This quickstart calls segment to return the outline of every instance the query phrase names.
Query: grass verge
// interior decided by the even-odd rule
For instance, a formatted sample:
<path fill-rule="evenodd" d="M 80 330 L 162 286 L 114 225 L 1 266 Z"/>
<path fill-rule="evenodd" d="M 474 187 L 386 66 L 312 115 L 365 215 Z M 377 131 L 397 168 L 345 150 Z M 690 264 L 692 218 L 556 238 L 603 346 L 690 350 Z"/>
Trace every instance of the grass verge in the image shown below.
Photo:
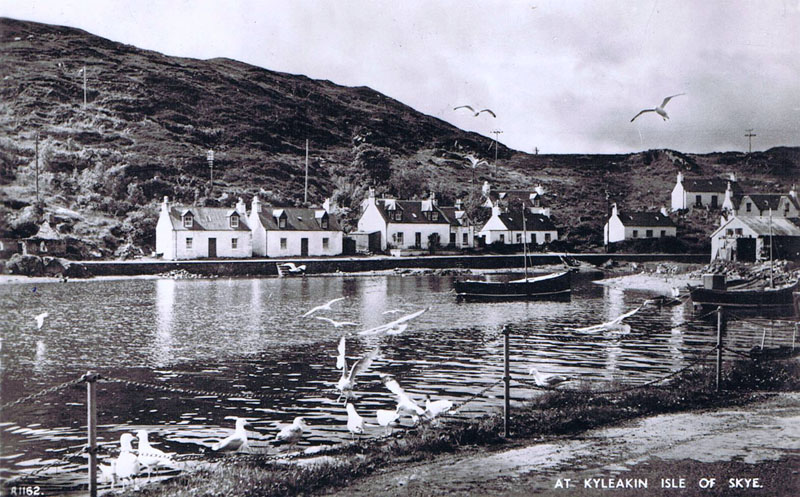
<path fill-rule="evenodd" d="M 491 447 L 506 443 L 501 436 L 503 421 L 501 414 L 465 421 L 451 421 L 437 425 L 426 424 L 400 434 L 399 438 L 385 439 L 339 449 L 334 456 L 316 464 L 303 466 L 292 464 L 269 462 L 239 462 L 223 464 L 211 469 L 180 476 L 161 485 L 146 488 L 136 494 L 155 497 L 170 496 L 283 496 L 306 495 L 334 487 L 341 488 L 352 480 L 369 474 L 381 468 L 400 463 L 420 461 L 469 446 Z M 593 393 L 588 387 L 575 391 L 549 391 L 512 410 L 512 438 L 517 441 L 537 437 L 576 434 L 589 429 L 647 415 L 742 404 L 762 397 L 764 391 L 795 391 L 800 389 L 800 362 L 791 359 L 767 361 L 740 361 L 727 365 L 723 375 L 724 391 L 716 392 L 714 386 L 714 371 L 711 367 L 690 370 L 666 385 L 643 388 L 612 394 Z"/>

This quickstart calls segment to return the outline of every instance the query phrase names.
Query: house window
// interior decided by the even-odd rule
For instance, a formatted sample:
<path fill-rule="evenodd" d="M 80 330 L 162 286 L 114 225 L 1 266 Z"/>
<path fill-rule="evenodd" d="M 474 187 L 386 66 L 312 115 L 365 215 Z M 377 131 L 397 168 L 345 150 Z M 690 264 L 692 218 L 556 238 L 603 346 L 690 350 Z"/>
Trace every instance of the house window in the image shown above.
<path fill-rule="evenodd" d="M 230 227 L 233 228 L 238 228 L 239 226 L 239 216 L 234 214 L 230 216 Z"/>
<path fill-rule="evenodd" d="M 415 245 L 413 245 L 417 248 L 421 248 L 421 240 L 422 242 L 421 232 L 415 232 Z"/>
<path fill-rule="evenodd" d="M 328 249 L 329 247 L 329 238 L 327 237 L 323 237 L 322 240 L 322 245 L 323 249 Z"/>
<path fill-rule="evenodd" d="M 505 238 L 504 234 L 500 234 L 499 236 L 499 240 L 501 243 L 505 243 Z"/>
<path fill-rule="evenodd" d="M 638 238 L 638 230 L 633 230 L 632 233 L 632 237 L 634 238 Z"/>
<path fill-rule="evenodd" d="M 660 237 L 664 237 L 668 236 L 666 234 L 666 230 L 661 230 L 660 233 Z"/>
<path fill-rule="evenodd" d="M 545 233 L 545 243 L 547 243 L 551 242 L 551 234 L 549 233 Z"/>
<path fill-rule="evenodd" d="M 456 233 L 452 232 L 450 233 L 450 237 L 449 244 L 451 245 L 455 245 L 456 243 Z"/>
<path fill-rule="evenodd" d="M 402 220 L 402 212 L 398 210 L 396 210 L 394 214 L 394 217 L 395 221 L 399 221 L 398 222 Z"/>
<path fill-rule="evenodd" d="M 439 216 L 437 211 L 432 211 L 431 214 L 431 220 L 434 221 L 438 221 Z"/>
<path fill-rule="evenodd" d="M 788 203 L 784 205 L 784 217 L 788 217 L 789 215 L 790 207 Z"/>
<path fill-rule="evenodd" d="M 752 205 L 749 201 L 747 204 L 746 202 L 746 212 L 752 212 Z"/>
<path fill-rule="evenodd" d="M 464 245 L 468 245 L 468 233 L 463 233 L 463 240 L 462 244 Z"/>
<path fill-rule="evenodd" d="M 187 251 L 188 250 L 191 250 L 193 247 L 193 240 L 190 236 L 189 238 L 186 238 L 185 242 Z"/>
<path fill-rule="evenodd" d="M 397 232 L 395 235 L 397 241 L 397 245 L 402 246 L 404 242 L 404 236 L 403 232 Z"/>
<path fill-rule="evenodd" d="M 531 233 L 530 238 L 530 242 L 531 244 L 535 244 L 536 242 L 536 237 L 535 233 Z"/>
<path fill-rule="evenodd" d="M 652 229 L 648 229 L 647 231 L 646 229 L 646 233 L 645 237 L 647 238 L 649 238 L 653 237 L 653 231 Z"/>
<path fill-rule="evenodd" d="M 193 226 L 193 216 L 190 214 L 186 214 L 183 218 L 183 227 L 186 228 L 192 228 Z"/>
<path fill-rule="evenodd" d="M 695 206 L 699 207 L 702 206 L 702 196 L 700 195 L 696 195 L 695 202 Z"/>
<path fill-rule="evenodd" d="M 329 224 L 328 222 L 328 218 L 326 217 L 322 217 L 321 220 L 321 228 L 324 229 L 328 229 Z"/>
<path fill-rule="evenodd" d="M 287 248 L 287 238 L 280 238 L 280 248 L 284 250 Z"/>
<path fill-rule="evenodd" d="M 739 236 L 741 236 L 743 235 L 743 231 L 742 228 L 736 228 L 735 230 L 735 234 Z"/>
<path fill-rule="evenodd" d="M 718 203 L 718 199 L 717 195 L 713 195 L 711 198 L 711 207 L 717 207 Z"/>
<path fill-rule="evenodd" d="M 518 233 L 516 235 L 516 243 L 518 244 L 522 243 L 522 234 Z"/>
<path fill-rule="evenodd" d="M 279 228 L 286 228 L 286 218 L 284 217 L 280 217 L 279 220 Z"/>
<path fill-rule="evenodd" d="M 733 229 L 729 229 L 731 228 L 727 229 L 726 230 L 726 236 L 733 236 L 734 232 Z"/>
<path fill-rule="evenodd" d="M 235 250 L 236 249 L 238 248 L 238 238 L 232 238 L 231 241 L 231 248 Z"/>

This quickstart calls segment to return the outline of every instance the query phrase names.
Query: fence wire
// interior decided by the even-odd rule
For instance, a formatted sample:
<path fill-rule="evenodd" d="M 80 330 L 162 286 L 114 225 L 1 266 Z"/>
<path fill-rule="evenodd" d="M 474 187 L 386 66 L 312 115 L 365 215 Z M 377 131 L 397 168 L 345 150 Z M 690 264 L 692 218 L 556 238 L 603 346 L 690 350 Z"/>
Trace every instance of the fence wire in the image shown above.
<path fill-rule="evenodd" d="M 17 400 L 0 405 L 0 411 L 27 402 L 43 397 L 50 394 L 58 392 L 77 385 L 85 381 L 85 379 L 82 375 L 82 377 L 59 384 L 45 389 L 33 394 L 17 399 Z"/>

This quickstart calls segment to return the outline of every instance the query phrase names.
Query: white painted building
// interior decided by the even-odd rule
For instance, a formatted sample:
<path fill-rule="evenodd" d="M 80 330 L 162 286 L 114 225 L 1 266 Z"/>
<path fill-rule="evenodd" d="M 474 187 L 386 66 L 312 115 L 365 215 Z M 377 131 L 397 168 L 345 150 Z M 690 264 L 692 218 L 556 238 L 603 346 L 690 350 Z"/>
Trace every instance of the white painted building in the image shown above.
<path fill-rule="evenodd" d="M 480 230 L 478 236 L 484 237 L 487 245 L 497 242 L 504 244 L 519 244 L 526 243 L 530 245 L 541 245 L 558 240 L 558 231 L 551 219 L 543 214 L 533 214 L 526 209 L 515 212 L 503 212 L 500 207 L 496 206 L 492 209 L 492 216 Z M 523 224 L 523 211 L 525 215 Z"/>
<path fill-rule="evenodd" d="M 685 209 L 689 210 L 700 207 L 717 208 L 722 208 L 726 190 L 730 184 L 734 194 L 741 193 L 735 174 L 731 173 L 728 178 L 685 178 L 682 173 L 678 171 L 676 184 L 671 195 L 671 210 L 675 211 Z"/>
<path fill-rule="evenodd" d="M 532 190 L 493 190 L 486 180 L 482 188 L 483 199 L 483 207 L 490 208 L 498 207 L 504 211 L 513 210 L 523 206 L 531 213 L 536 214 L 541 214 L 549 218 L 552 213 L 545 195 L 545 189 L 539 184 Z"/>
<path fill-rule="evenodd" d="M 472 221 L 463 208 L 462 202 L 459 199 L 454 206 L 439 206 L 439 208 L 450 221 L 449 246 L 461 249 L 474 247 L 474 227 Z"/>
<path fill-rule="evenodd" d="M 783 217 L 743 216 L 737 216 L 729 219 L 711 234 L 711 260 L 719 259 L 723 260 L 747 262 L 769 260 L 769 245 L 773 239 L 776 244 L 774 258 L 796 258 L 797 252 L 800 248 L 800 218 L 796 217 L 787 218 Z"/>
<path fill-rule="evenodd" d="M 439 209 L 434 195 L 429 200 L 413 200 L 375 199 L 374 189 L 370 189 L 368 198 L 362 202 L 362 213 L 358 223 L 358 231 L 368 233 L 381 232 L 381 251 L 388 248 L 407 249 L 430 249 L 430 241 L 434 241 L 440 246 L 446 246 L 450 239 L 451 223 L 447 216 Z"/>
<path fill-rule="evenodd" d="M 322 256 L 341 255 L 342 249 L 343 233 L 335 216 L 323 209 L 262 206 L 258 198 L 254 197 L 252 202 L 249 220 L 253 235 L 253 253 L 257 256 L 280 257 L 305 256 Z"/>
<path fill-rule="evenodd" d="M 218 208 L 170 205 L 167 197 L 164 196 L 156 228 L 156 253 L 161 255 L 165 260 L 181 260 L 205 258 L 242 258 L 253 257 L 252 236 L 247 222 L 244 202 L 240 199 L 235 208 Z"/>
<path fill-rule="evenodd" d="M 612 212 L 610 218 L 604 226 L 604 243 L 607 244 L 630 239 L 643 239 L 673 237 L 677 236 L 677 227 L 668 215 L 665 208 L 660 212 L 620 212 L 615 202 L 612 206 Z"/>

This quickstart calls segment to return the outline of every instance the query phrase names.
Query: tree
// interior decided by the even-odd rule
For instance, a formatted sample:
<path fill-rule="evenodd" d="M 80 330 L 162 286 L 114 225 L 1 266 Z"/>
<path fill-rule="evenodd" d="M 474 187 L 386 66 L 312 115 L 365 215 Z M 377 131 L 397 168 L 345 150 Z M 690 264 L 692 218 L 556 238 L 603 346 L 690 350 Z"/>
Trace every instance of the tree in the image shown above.
<path fill-rule="evenodd" d="M 355 157 L 352 164 L 359 169 L 364 171 L 375 184 L 382 184 L 388 181 L 391 176 L 390 155 L 388 150 L 368 144 L 361 144 L 355 148 Z"/>

